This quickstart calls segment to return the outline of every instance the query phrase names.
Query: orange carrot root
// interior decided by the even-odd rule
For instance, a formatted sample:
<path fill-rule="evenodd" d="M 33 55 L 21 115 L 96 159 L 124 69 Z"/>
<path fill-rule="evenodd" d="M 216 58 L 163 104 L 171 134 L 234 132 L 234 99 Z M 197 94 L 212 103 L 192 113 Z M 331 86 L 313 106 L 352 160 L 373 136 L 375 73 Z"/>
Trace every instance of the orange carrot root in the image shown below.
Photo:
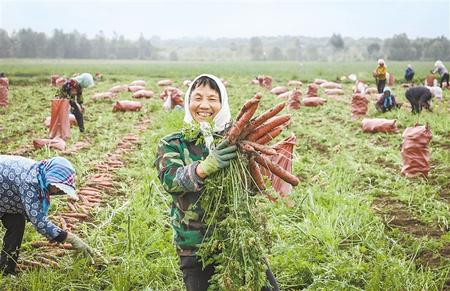
<path fill-rule="evenodd" d="M 255 160 L 258 164 L 267 169 L 272 173 L 280 178 L 286 182 L 294 186 L 297 186 L 300 182 L 298 178 L 282 168 L 268 159 L 260 155 L 255 155 Z"/>
<path fill-rule="evenodd" d="M 280 115 L 282 116 L 277 116 L 270 119 L 265 123 L 257 128 L 250 134 L 248 135 L 246 139 L 250 141 L 255 141 L 262 137 L 268 132 L 272 131 L 273 129 L 290 121 L 290 115 Z"/>

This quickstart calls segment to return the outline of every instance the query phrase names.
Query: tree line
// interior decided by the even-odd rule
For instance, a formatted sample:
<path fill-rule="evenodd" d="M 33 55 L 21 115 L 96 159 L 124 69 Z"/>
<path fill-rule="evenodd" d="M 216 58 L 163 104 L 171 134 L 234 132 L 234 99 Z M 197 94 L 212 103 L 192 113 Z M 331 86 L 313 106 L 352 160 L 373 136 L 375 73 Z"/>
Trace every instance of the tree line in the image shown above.
<path fill-rule="evenodd" d="M 101 59 L 133 59 L 183 61 L 249 60 L 262 61 L 266 60 L 283 61 L 353 61 L 372 60 L 378 58 L 384 58 L 401 61 L 413 60 L 433 61 L 439 59 L 445 61 L 450 60 L 450 41 L 445 37 L 411 39 L 405 34 L 399 34 L 386 39 L 374 38 L 360 38 L 356 39 L 335 34 L 329 37 L 280 36 L 270 37 L 235 38 L 219 38 L 215 39 L 203 38 L 162 39 L 156 36 L 147 39 L 142 35 L 136 40 L 129 39 L 122 35 L 114 33 L 112 37 L 108 37 L 101 31 L 91 38 L 77 31 L 65 32 L 60 29 L 55 29 L 51 35 L 34 31 L 30 28 L 17 30 L 9 34 L 6 30 L 0 29 L 0 58 L 38 58 Z"/>

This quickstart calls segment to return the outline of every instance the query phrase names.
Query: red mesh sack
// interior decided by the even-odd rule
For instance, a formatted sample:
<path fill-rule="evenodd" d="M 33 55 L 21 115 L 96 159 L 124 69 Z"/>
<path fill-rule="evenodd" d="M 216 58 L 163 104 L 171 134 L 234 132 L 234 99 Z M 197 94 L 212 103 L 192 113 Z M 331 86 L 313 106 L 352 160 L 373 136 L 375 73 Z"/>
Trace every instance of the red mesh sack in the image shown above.
<path fill-rule="evenodd" d="M 109 91 L 113 93 L 117 93 L 126 92 L 128 91 L 128 85 L 115 85 L 117 86 L 113 86 Z"/>
<path fill-rule="evenodd" d="M 403 141 L 401 152 L 403 163 L 401 173 L 407 177 L 414 177 L 422 175 L 426 177 L 429 173 L 430 167 L 429 163 L 430 157 L 429 143 L 432 138 L 432 134 L 428 125 L 424 126 L 414 125 L 416 126 L 406 128 L 402 135 Z"/>
<path fill-rule="evenodd" d="M 326 83 L 327 81 L 328 80 L 320 79 L 315 79 L 313 83 L 317 85 L 321 85 L 322 83 Z"/>
<path fill-rule="evenodd" d="M 269 91 L 273 94 L 278 95 L 284 93 L 286 93 L 288 90 L 288 88 L 284 86 L 277 86 L 279 87 L 275 87 Z"/>
<path fill-rule="evenodd" d="M 296 143 L 296 137 L 293 133 L 291 136 L 273 145 L 273 147 L 277 152 L 277 154 L 272 156 L 267 156 L 271 161 L 279 165 L 288 172 L 292 174 L 292 163 L 293 153 L 294 147 Z M 292 185 L 284 181 L 277 176 L 271 173 L 263 167 L 259 167 L 261 168 L 261 173 L 269 178 L 271 181 L 273 189 L 279 193 L 281 197 L 286 197 L 292 190 Z"/>
<path fill-rule="evenodd" d="M 435 77 L 433 74 L 429 74 L 426 78 L 425 81 L 425 85 L 431 87 L 435 86 L 434 85 Z"/>
<path fill-rule="evenodd" d="M 288 81 L 288 86 L 292 86 L 296 88 L 298 88 L 302 86 L 304 84 L 300 81 L 296 80 L 292 80 Z"/>
<path fill-rule="evenodd" d="M 76 126 L 77 124 L 77 122 L 75 116 L 73 114 L 69 114 L 69 118 L 70 126 Z M 51 118 L 50 116 L 48 117 L 44 120 L 44 125 L 48 128 L 50 127 L 51 123 Z"/>
<path fill-rule="evenodd" d="M 168 87 L 160 94 L 160 98 L 164 100 L 165 102 L 164 106 L 165 110 L 173 109 L 174 107 L 178 105 L 182 107 L 184 107 L 184 101 L 182 97 L 181 97 L 183 93 L 180 89 L 173 87 Z M 171 99 L 169 100 L 167 99 L 170 95 Z"/>
<path fill-rule="evenodd" d="M 117 93 L 109 92 L 102 92 L 94 94 L 91 98 L 92 100 L 109 99 L 114 99 L 118 97 Z"/>
<path fill-rule="evenodd" d="M 327 101 L 326 99 L 318 97 L 306 97 L 308 98 L 303 98 L 303 105 L 309 107 L 313 107 L 320 106 L 326 103 Z"/>
<path fill-rule="evenodd" d="M 165 80 L 161 80 L 157 82 L 158 86 L 172 86 L 173 83 L 172 80 L 167 79 Z"/>
<path fill-rule="evenodd" d="M 364 95 L 357 93 L 358 94 L 354 94 L 352 98 L 351 105 L 352 118 L 355 119 L 365 116 L 368 110 L 368 105 L 369 101 Z"/>
<path fill-rule="evenodd" d="M 140 90 L 144 90 L 145 88 L 144 86 L 134 85 L 130 85 L 132 86 L 128 86 L 128 90 L 129 92 L 133 92 L 133 93 L 138 91 Z"/>
<path fill-rule="evenodd" d="M 3 77 L 1 78 L 0 79 L 0 106 L 3 107 L 7 107 L 9 102 L 8 101 L 9 83 L 9 82 L 8 78 L 4 77 Z"/>
<path fill-rule="evenodd" d="M 301 98 L 302 94 L 299 90 L 295 90 L 293 91 L 292 91 L 288 99 L 288 108 L 291 109 L 295 110 L 300 108 L 301 106 L 301 101 L 300 96 Z"/>
<path fill-rule="evenodd" d="M 52 99 L 51 104 L 51 120 L 49 130 L 49 136 L 51 139 L 56 138 L 60 138 L 64 140 L 68 139 L 71 135 L 70 126 L 69 112 L 70 108 L 69 101 L 68 99 Z"/>
<path fill-rule="evenodd" d="M 132 96 L 134 98 L 149 98 L 153 97 L 154 93 L 153 91 L 147 90 L 140 90 L 135 92 L 134 92 Z"/>
<path fill-rule="evenodd" d="M 62 87 L 67 80 L 67 79 L 63 77 L 59 77 L 55 82 L 57 87 Z"/>
<path fill-rule="evenodd" d="M 56 82 L 58 78 L 59 78 L 61 77 L 57 74 L 53 74 L 55 75 L 51 75 L 51 85 L 53 86 L 57 86 Z"/>
<path fill-rule="evenodd" d="M 121 101 L 117 101 L 115 105 L 113 107 L 113 112 L 122 111 L 122 112 L 131 111 L 140 111 L 143 105 L 139 102 L 137 101 L 133 101 L 123 100 Z"/>
<path fill-rule="evenodd" d="M 129 85 L 134 86 L 141 86 L 145 87 L 146 86 L 146 82 L 143 80 L 136 80 L 130 83 L 132 84 Z"/>
<path fill-rule="evenodd" d="M 342 89 L 342 85 L 334 82 L 325 82 L 320 84 L 320 87 L 326 89 Z"/>
<path fill-rule="evenodd" d="M 396 120 L 395 119 L 391 120 L 387 119 L 363 119 L 362 124 L 362 128 L 363 132 L 368 132 L 372 133 L 379 132 L 390 133 L 394 133 L 398 131 L 396 124 Z"/>
<path fill-rule="evenodd" d="M 256 78 L 258 79 L 260 86 L 261 86 L 269 90 L 272 88 L 272 77 L 267 75 L 261 75 Z"/>
<path fill-rule="evenodd" d="M 318 86 L 315 84 L 308 84 L 308 86 L 306 96 L 309 97 L 318 97 Z"/>
<path fill-rule="evenodd" d="M 66 144 L 64 140 L 60 138 L 54 138 L 52 139 L 37 139 L 33 140 L 33 145 L 35 149 L 39 149 L 46 146 L 50 148 L 56 149 L 62 151 L 64 151 L 66 147 Z"/>
<path fill-rule="evenodd" d="M 344 91 L 341 89 L 337 89 L 338 88 L 334 89 L 326 89 L 324 93 L 327 95 L 344 95 Z"/>

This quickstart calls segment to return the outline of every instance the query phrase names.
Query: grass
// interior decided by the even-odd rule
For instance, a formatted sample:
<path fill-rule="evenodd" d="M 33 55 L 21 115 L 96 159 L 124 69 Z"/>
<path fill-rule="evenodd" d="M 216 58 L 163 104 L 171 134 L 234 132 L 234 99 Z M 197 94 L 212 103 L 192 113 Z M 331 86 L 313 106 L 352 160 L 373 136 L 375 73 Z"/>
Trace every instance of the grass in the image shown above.
<path fill-rule="evenodd" d="M 303 108 L 293 113 L 291 129 L 297 136 L 294 161 L 294 172 L 301 177 L 301 183 L 290 196 L 296 206 L 288 208 L 282 203 L 274 203 L 267 214 L 269 230 L 272 238 L 269 262 L 283 290 L 443 290 L 449 287 L 450 260 L 443 251 L 450 245 L 449 229 L 450 211 L 448 196 L 450 172 L 448 103 L 436 104 L 433 113 L 423 112 L 419 117 L 404 109 L 383 114 L 376 113 L 372 100 L 369 109 L 369 117 L 396 118 L 400 132 L 395 134 L 365 134 L 360 129 L 360 121 L 352 121 L 348 103 L 330 99 L 326 105 L 318 108 Z M 103 91 L 118 83 L 126 84 L 134 79 L 145 79 L 154 93 L 160 93 L 155 81 L 171 77 L 178 85 L 185 79 L 193 79 L 197 73 L 210 72 L 228 80 L 231 85 L 228 90 L 233 115 L 244 101 L 262 88 L 250 86 L 249 80 L 259 73 L 274 76 L 274 85 L 285 85 L 289 79 L 312 80 L 317 77 L 333 80 L 338 76 L 356 73 L 369 81 L 374 64 L 365 62 L 351 63 L 306 63 L 301 67 L 296 63 L 178 63 L 82 61 L 60 61 L 1 60 L 0 64 L 11 77 L 10 108 L 1 110 L 0 153 L 7 153 L 30 143 L 32 139 L 45 137 L 47 132 L 41 121 L 50 114 L 49 102 L 53 93 L 49 85 L 49 75 L 56 72 L 68 75 L 82 71 L 102 72 L 106 79 L 85 92 L 87 133 L 80 136 L 75 127 L 68 146 L 79 140 L 90 139 L 92 146 L 69 158 L 76 166 L 80 186 L 93 171 L 92 166 L 112 150 L 122 136 L 136 130 L 132 128 L 140 118 L 149 117 L 152 121 L 148 130 L 139 133 L 141 140 L 135 151 L 126 157 L 127 166 L 114 174 L 119 184 L 118 195 L 109 197 L 107 206 L 98 210 L 93 223 L 85 225 L 79 232 L 88 242 L 119 263 L 100 269 L 93 268 L 77 255 L 66 256 L 60 261 L 63 268 L 56 270 L 48 269 L 22 273 L 17 279 L 3 278 L 0 284 L 5 290 L 82 290 L 86 289 L 129 290 L 133 289 L 182 290 L 182 278 L 172 240 L 168 211 L 171 200 L 159 184 L 153 164 L 157 141 L 166 134 L 180 130 L 183 112 L 164 113 L 159 98 L 147 100 L 141 113 L 112 113 L 112 101 L 92 102 L 89 97 L 95 92 Z M 406 179 L 399 174 L 402 164 L 400 152 L 402 130 L 416 123 L 429 123 L 433 134 L 431 145 L 431 171 L 428 179 Z M 429 229 L 439 230 L 440 236 L 416 235 L 406 228 L 384 224 L 386 217 L 373 209 L 373 202 L 387 198 L 398 201 L 407 212 Z M 37 251 L 31 248 L 30 241 L 41 239 L 28 223 L 21 256 L 28 257 Z M 279 101 L 269 93 L 264 91 L 261 112 Z M 56 155 L 55 151 L 42 149 L 28 154 L 32 158 L 41 159 Z M 424 77 L 433 64 L 413 63 L 418 75 Z M 396 76 L 400 76 L 407 63 L 387 63 Z M 397 86 L 393 89 L 401 102 L 406 102 L 403 89 Z M 350 101 L 352 84 L 345 84 L 346 99 Z M 56 211 L 65 205 L 63 200 L 53 204 L 51 211 Z M 445 91 L 444 101 L 449 102 L 450 92 Z M 128 99 L 130 94 L 122 93 L 120 99 Z M 433 263 L 430 258 L 439 259 L 439 264 Z"/>

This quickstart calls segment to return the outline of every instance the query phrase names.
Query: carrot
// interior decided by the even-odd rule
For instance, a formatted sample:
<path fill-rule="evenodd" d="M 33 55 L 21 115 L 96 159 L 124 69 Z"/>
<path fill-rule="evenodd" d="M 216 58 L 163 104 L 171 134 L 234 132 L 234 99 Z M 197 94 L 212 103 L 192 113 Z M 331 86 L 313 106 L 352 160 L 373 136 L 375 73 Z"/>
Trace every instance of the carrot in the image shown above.
<path fill-rule="evenodd" d="M 251 146 L 254 150 L 261 152 L 262 154 L 269 155 L 276 155 L 277 153 L 275 149 L 260 144 L 248 141 L 243 141 L 239 144 L 242 146 L 243 145 L 247 145 Z"/>
<path fill-rule="evenodd" d="M 255 161 L 256 160 L 252 157 L 249 161 L 249 170 L 252 177 L 256 185 L 260 191 L 264 191 L 266 188 L 265 189 L 265 184 L 259 167 Z"/>
<path fill-rule="evenodd" d="M 249 144 L 241 142 L 240 144 L 239 142 L 239 149 L 243 152 L 249 154 L 256 153 L 255 149 Z"/>
<path fill-rule="evenodd" d="M 244 128 L 256 111 L 257 109 L 260 97 L 256 99 L 256 97 L 261 95 L 256 95 L 255 97 L 246 102 L 240 112 L 236 121 L 228 132 L 227 137 L 231 144 L 234 144 L 238 138 L 241 134 Z M 256 100 L 248 106 L 245 106 L 250 102 L 254 100 Z"/>
<path fill-rule="evenodd" d="M 55 243 L 51 243 L 47 241 L 36 241 L 38 242 L 33 242 L 31 243 L 32 247 L 36 248 L 47 247 L 57 247 L 67 249 L 73 249 L 73 247 L 72 245 L 68 243 L 60 244 Z"/>
<path fill-rule="evenodd" d="M 259 126 L 261 125 L 268 120 L 273 117 L 285 108 L 286 103 L 283 102 L 278 104 L 272 108 L 263 113 L 251 121 L 250 125 L 245 129 L 245 132 L 250 133 Z"/>
<path fill-rule="evenodd" d="M 103 201 L 100 199 L 95 198 L 88 196 L 85 198 L 90 202 L 99 203 Z"/>
<path fill-rule="evenodd" d="M 101 196 L 101 193 L 97 190 L 94 191 L 92 190 L 83 189 L 79 191 L 79 195 L 80 194 L 87 196 L 92 196 L 97 197 Z"/>
<path fill-rule="evenodd" d="M 290 115 L 286 114 L 286 115 L 277 116 L 270 119 L 265 123 L 257 128 L 250 134 L 248 135 L 246 139 L 250 141 L 255 141 L 262 137 L 262 136 L 276 127 L 286 123 L 291 120 L 290 119 Z"/>
<path fill-rule="evenodd" d="M 71 211 L 76 212 L 77 210 L 77 209 L 72 203 L 68 202 L 68 204 L 67 204 Z"/>
<path fill-rule="evenodd" d="M 43 263 L 35 261 L 29 260 L 21 260 L 21 264 L 26 266 L 26 268 L 41 267 L 45 267 L 47 266 L 43 264 Z"/>
<path fill-rule="evenodd" d="M 238 121 L 246 111 L 247 111 L 253 106 L 259 102 L 262 96 L 260 93 L 256 93 L 255 96 L 247 101 L 246 101 L 236 117 L 236 121 Z"/>
<path fill-rule="evenodd" d="M 62 216 L 69 217 L 69 218 L 86 219 L 88 218 L 88 215 L 80 213 L 75 212 L 73 213 L 62 213 Z"/>
<path fill-rule="evenodd" d="M 43 257 L 39 256 L 41 257 L 37 257 L 37 260 L 41 261 L 41 262 L 52 266 L 53 267 L 58 268 L 60 267 L 58 263 L 47 258 Z"/>
<path fill-rule="evenodd" d="M 284 126 L 278 126 L 270 131 L 270 132 L 265 134 L 257 140 L 256 139 L 256 143 L 263 145 L 267 144 L 269 142 L 279 135 L 283 130 Z"/>
<path fill-rule="evenodd" d="M 274 163 L 268 159 L 260 155 L 255 155 L 255 161 L 260 165 L 267 169 L 272 173 L 291 185 L 296 186 L 299 184 L 299 179 L 295 176 L 290 173 L 277 164 Z"/>
<path fill-rule="evenodd" d="M 84 203 L 87 204 L 85 203 L 89 203 L 89 202 L 86 197 L 87 196 L 81 195 L 79 195 L 80 200 Z"/>

